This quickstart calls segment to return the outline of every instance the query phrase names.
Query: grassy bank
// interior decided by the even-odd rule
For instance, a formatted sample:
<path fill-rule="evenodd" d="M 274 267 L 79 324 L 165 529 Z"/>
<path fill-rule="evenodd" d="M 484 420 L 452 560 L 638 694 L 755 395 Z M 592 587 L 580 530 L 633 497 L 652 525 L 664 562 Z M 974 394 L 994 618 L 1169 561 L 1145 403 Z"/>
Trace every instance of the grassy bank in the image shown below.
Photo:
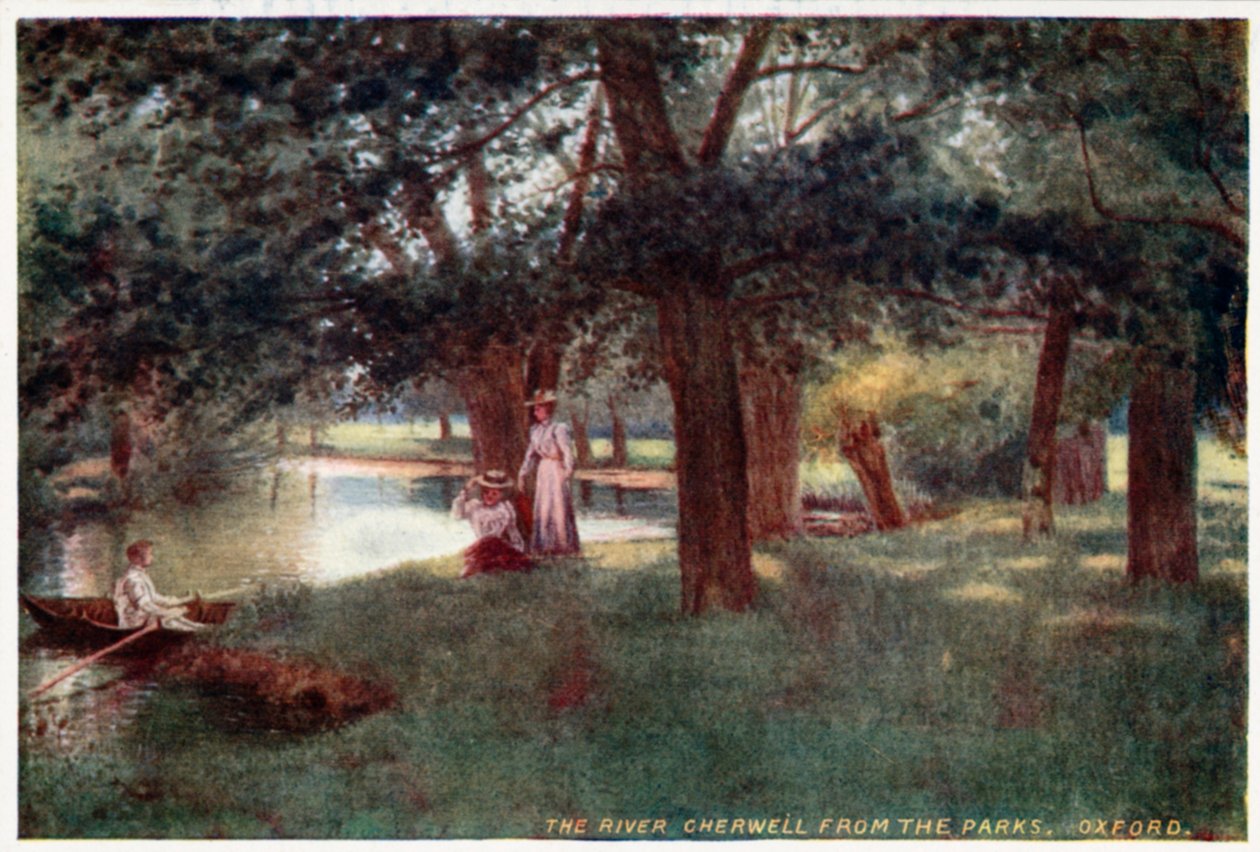
<path fill-rule="evenodd" d="M 418 420 L 412 423 L 345 422 L 328 427 L 320 436 L 321 452 L 352 458 L 381 458 L 405 460 L 471 460 L 472 450 L 467 424 L 461 421 L 453 423 L 451 437 L 441 441 L 437 420 Z M 673 464 L 673 442 L 666 439 L 630 439 L 627 443 L 627 467 L 634 469 L 666 470 Z M 591 441 L 592 452 L 596 466 L 609 464 L 612 454 L 611 441 L 597 437 Z"/>
<path fill-rule="evenodd" d="M 651 818 L 672 837 L 744 837 L 737 833 L 686 833 L 688 819 L 785 818 L 811 836 L 834 837 L 838 818 L 860 819 L 874 836 L 902 837 L 900 818 L 948 819 L 954 836 L 1078 837 L 1082 820 L 1157 820 L 1187 835 L 1240 838 L 1245 831 L 1246 503 L 1205 499 L 1202 516 L 1203 580 L 1192 588 L 1129 587 L 1124 580 L 1124 503 L 1112 495 L 1099 505 L 1063 510 L 1057 541 L 1024 547 L 1015 503 L 975 503 L 951 518 L 893 534 L 847 539 L 807 539 L 761 549 L 756 558 L 763 593 L 754 613 L 680 619 L 672 542 L 608 544 L 530 575 L 457 580 L 457 559 L 408 564 L 383 574 L 312 592 L 266 598 L 242 611 L 219 641 L 313 660 L 393 683 L 400 708 L 332 732 L 295 738 L 222 730 L 208 736 L 184 736 L 196 700 L 165 689 L 153 697 L 133 731 L 73 759 L 26 747 L 20 770 L 21 832 L 40 837 L 426 838 L 547 836 L 549 819 L 589 818 L 586 836 L 630 836 L 598 831 L 600 819 Z"/>

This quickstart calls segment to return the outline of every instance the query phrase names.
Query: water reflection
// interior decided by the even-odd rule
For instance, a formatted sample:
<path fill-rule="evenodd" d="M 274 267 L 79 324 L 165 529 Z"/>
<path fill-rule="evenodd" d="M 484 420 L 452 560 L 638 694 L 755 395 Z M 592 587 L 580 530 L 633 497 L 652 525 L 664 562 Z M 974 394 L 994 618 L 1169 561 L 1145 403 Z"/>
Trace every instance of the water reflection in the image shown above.
<path fill-rule="evenodd" d="M 106 595 L 125 566 L 125 547 L 129 541 L 145 537 L 155 542 L 155 562 L 149 571 L 160 592 L 177 595 L 196 590 L 208 594 L 257 582 L 300 580 L 320 584 L 366 574 L 403 562 L 457 553 L 473 541 L 469 524 L 450 518 L 449 507 L 465 479 L 460 476 L 414 476 L 415 468 L 316 460 L 274 468 L 260 476 L 256 489 L 203 506 L 180 506 L 135 513 L 127 522 L 86 521 L 45 548 L 34 548 L 22 558 L 40 560 L 37 566 L 23 565 L 23 588 L 32 593 L 77 596 Z M 627 537 L 663 537 L 672 535 L 676 504 L 671 490 L 625 488 L 578 480 L 578 526 L 584 542 Z"/>

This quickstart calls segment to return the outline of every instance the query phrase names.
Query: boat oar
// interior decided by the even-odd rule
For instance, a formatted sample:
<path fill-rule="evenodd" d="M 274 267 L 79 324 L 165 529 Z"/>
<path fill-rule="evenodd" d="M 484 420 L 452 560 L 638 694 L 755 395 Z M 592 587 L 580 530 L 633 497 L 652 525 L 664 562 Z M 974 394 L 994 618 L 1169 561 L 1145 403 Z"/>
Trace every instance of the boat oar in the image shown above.
<path fill-rule="evenodd" d="M 90 655 L 45 681 L 29 693 L 29 697 L 33 698 L 41 694 L 60 682 L 109 654 L 123 647 L 156 630 L 160 627 L 160 622 L 154 619 L 141 630 L 131 634 L 119 641 Z"/>
<path fill-rule="evenodd" d="M 246 584 L 237 587 L 216 592 L 204 595 L 198 594 L 197 598 L 203 601 L 210 601 L 232 596 L 250 590 L 251 584 Z"/>

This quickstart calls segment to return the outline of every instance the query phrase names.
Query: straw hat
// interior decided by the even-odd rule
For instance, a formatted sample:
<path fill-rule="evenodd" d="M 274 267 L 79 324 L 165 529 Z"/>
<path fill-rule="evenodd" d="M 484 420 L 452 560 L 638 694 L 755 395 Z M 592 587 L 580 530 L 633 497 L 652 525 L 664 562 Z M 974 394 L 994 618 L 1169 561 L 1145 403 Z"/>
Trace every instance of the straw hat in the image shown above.
<path fill-rule="evenodd" d="M 531 407 L 548 404 L 555 404 L 557 401 L 554 391 L 550 391 L 536 390 L 533 396 L 525 402 L 525 406 Z"/>
<path fill-rule="evenodd" d="M 509 476 L 501 470 L 490 470 L 479 476 L 474 477 L 472 481 L 480 487 L 501 490 L 507 490 L 511 488 L 513 483 Z"/>

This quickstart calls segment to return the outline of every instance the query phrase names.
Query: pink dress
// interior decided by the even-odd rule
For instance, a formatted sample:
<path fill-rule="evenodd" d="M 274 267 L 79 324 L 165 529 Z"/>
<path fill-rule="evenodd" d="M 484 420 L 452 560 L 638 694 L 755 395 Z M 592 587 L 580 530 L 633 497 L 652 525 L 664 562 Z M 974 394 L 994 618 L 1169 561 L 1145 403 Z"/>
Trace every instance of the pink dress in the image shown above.
<path fill-rule="evenodd" d="M 571 490 L 571 479 L 575 465 L 575 461 L 569 429 L 566 425 L 549 420 L 544 423 L 536 423 L 530 428 L 529 446 L 519 473 L 522 478 L 537 468 L 531 546 L 532 553 L 558 555 L 579 553 L 580 549 Z"/>

